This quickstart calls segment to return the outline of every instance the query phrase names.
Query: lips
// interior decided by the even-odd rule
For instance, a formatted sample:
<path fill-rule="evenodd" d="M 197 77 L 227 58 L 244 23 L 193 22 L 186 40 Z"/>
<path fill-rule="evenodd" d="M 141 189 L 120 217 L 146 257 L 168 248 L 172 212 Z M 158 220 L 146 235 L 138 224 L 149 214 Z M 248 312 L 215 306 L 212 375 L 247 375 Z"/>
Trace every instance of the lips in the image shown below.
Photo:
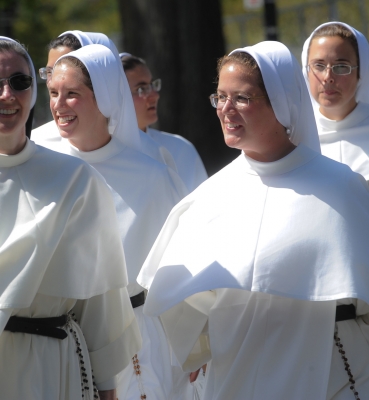
<path fill-rule="evenodd" d="M 59 116 L 58 119 L 59 124 L 66 124 L 71 121 L 75 120 L 77 118 L 74 116 Z"/>
<path fill-rule="evenodd" d="M 0 115 L 13 115 L 17 113 L 19 111 L 16 109 L 0 109 Z"/>

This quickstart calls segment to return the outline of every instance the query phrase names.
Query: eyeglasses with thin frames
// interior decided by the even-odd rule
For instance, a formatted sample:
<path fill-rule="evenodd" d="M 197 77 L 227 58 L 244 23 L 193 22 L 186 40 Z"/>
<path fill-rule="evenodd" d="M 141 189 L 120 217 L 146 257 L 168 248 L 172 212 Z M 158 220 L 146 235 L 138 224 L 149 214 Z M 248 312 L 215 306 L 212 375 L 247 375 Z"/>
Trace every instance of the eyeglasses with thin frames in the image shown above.
<path fill-rule="evenodd" d="M 249 106 L 251 100 L 253 100 L 266 97 L 265 95 L 252 97 L 243 96 L 243 95 L 230 96 L 226 96 L 221 94 L 210 94 L 209 98 L 212 106 L 217 109 L 222 109 L 225 105 L 228 99 L 230 101 L 236 109 L 241 109 L 241 110 Z"/>
<path fill-rule="evenodd" d="M 332 70 L 333 74 L 338 75 L 347 75 L 351 74 L 352 70 L 356 69 L 359 67 L 357 66 L 353 66 L 345 64 L 339 64 L 333 65 L 329 67 L 327 65 L 320 63 L 312 63 L 306 66 L 307 71 L 308 73 L 311 69 L 314 74 L 321 75 L 325 74 L 330 68 Z"/>
<path fill-rule="evenodd" d="M 148 84 L 142 85 L 134 92 L 131 94 L 135 94 L 142 98 L 149 96 L 152 91 L 159 92 L 161 89 L 161 78 L 157 79 Z"/>
<path fill-rule="evenodd" d="M 1 78 L 0 81 L 0 89 L 3 90 L 4 86 L 4 82 L 7 82 L 10 88 L 15 91 L 24 91 L 30 88 L 31 87 L 33 78 L 31 76 L 24 74 L 16 74 L 12 76 L 7 78 Z"/>
<path fill-rule="evenodd" d="M 44 67 L 39 69 L 39 74 L 41 78 L 41 79 L 46 80 L 50 77 L 52 72 L 52 68 L 50 67 Z"/>

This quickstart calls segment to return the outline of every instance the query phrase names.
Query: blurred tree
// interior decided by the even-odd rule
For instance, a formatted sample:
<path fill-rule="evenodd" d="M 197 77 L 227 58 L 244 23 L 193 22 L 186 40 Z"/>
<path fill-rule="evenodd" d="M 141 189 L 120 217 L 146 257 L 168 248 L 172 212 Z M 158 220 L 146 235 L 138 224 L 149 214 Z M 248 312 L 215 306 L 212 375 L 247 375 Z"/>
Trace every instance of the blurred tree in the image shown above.
<path fill-rule="evenodd" d="M 217 59 L 225 54 L 225 50 L 222 29 L 221 9 L 219 0 L 119 0 L 124 36 L 124 50 L 146 59 L 155 79 L 160 76 L 164 82 L 159 103 L 159 126 L 162 130 L 182 135 L 190 140 L 197 148 L 209 173 L 213 174 L 237 156 L 239 152 L 225 146 L 221 129 L 215 110 L 211 107 L 208 96 L 216 90 L 216 67 Z"/>

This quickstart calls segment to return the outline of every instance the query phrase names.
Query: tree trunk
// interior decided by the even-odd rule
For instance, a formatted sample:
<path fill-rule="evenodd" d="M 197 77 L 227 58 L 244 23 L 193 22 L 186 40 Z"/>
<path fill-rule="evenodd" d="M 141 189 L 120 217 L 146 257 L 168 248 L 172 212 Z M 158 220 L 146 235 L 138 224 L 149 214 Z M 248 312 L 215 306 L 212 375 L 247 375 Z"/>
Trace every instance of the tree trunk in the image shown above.
<path fill-rule="evenodd" d="M 225 54 L 219 0 L 119 0 L 120 10 L 122 18 L 124 50 L 145 59 L 152 73 L 154 78 L 162 78 L 163 86 L 159 103 L 159 129 L 184 136 L 194 144 L 201 156 L 210 175 L 216 172 L 236 157 L 240 152 L 229 148 L 224 143 L 222 132 L 215 110 L 211 107 L 208 96 L 216 90 L 216 60 Z"/>

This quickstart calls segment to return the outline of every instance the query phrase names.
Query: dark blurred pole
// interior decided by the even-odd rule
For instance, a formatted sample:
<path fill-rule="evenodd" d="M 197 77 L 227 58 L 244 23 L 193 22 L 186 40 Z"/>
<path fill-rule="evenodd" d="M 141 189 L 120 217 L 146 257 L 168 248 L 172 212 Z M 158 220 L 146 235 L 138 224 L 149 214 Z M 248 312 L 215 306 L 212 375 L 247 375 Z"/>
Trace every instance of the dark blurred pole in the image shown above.
<path fill-rule="evenodd" d="M 211 106 L 208 96 L 216 91 L 216 70 L 217 60 L 225 54 L 220 0 L 119 0 L 124 37 L 124 48 L 119 51 L 126 51 L 146 59 L 154 78 L 161 78 L 163 83 L 158 109 L 159 119 L 159 129 L 184 136 L 194 144 L 200 155 L 209 174 L 214 173 L 238 156 L 239 151 L 226 147 L 216 110 Z"/>
<path fill-rule="evenodd" d="M 275 2 L 275 0 L 264 0 L 264 17 L 266 37 L 266 40 L 272 40 L 277 41 L 278 39 L 277 15 L 277 8 Z"/>

